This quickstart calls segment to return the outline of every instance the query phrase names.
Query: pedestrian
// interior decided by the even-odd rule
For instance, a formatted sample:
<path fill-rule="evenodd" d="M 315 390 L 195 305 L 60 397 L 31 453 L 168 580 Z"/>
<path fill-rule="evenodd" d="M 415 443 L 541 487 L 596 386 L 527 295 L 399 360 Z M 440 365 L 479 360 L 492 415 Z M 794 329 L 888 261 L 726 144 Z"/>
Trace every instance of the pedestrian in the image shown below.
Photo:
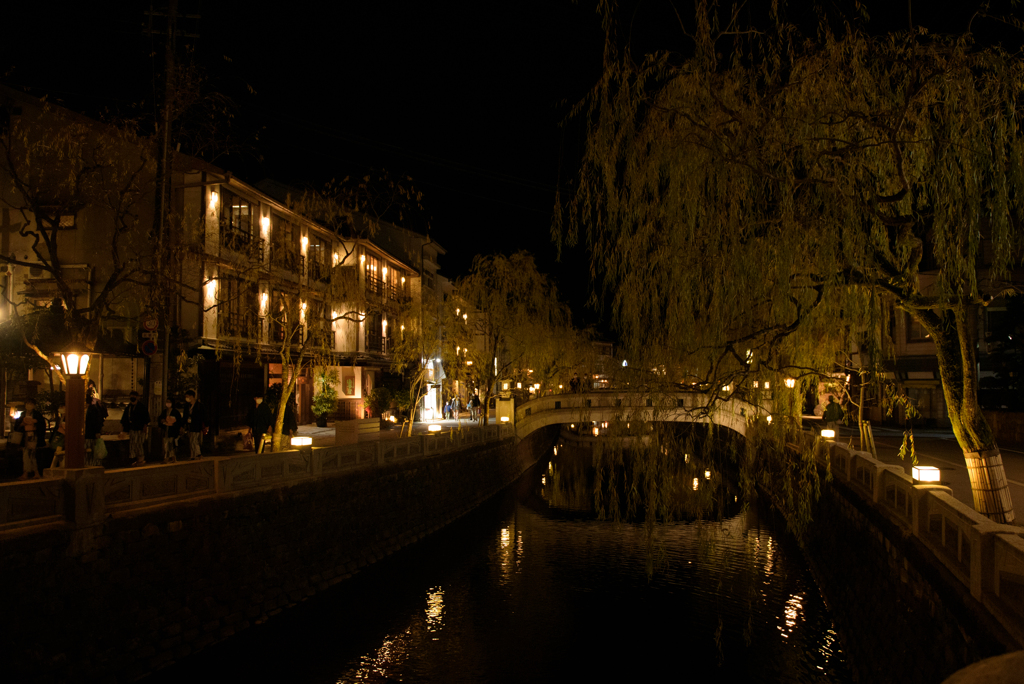
<path fill-rule="evenodd" d="M 442 408 L 443 416 L 444 420 L 450 420 L 452 412 L 451 405 L 452 401 L 450 397 L 444 404 Z"/>
<path fill-rule="evenodd" d="M 252 437 L 254 451 L 258 454 L 263 453 L 263 444 L 264 436 L 270 426 L 271 418 L 269 407 L 263 401 L 263 396 L 258 396 L 254 398 L 254 405 L 250 408 L 246 423 L 250 429 L 250 433 Z"/>
<path fill-rule="evenodd" d="M 829 395 L 829 402 L 824 412 L 823 416 L 827 429 L 838 430 L 838 423 L 843 420 L 844 414 L 842 406 L 835 401 L 834 395 Z"/>
<path fill-rule="evenodd" d="M 164 409 L 161 413 L 158 422 L 163 433 L 163 463 L 169 463 L 176 462 L 176 451 L 178 439 L 181 430 L 182 418 L 180 412 L 175 408 L 171 399 L 167 398 L 164 403 Z"/>
<path fill-rule="evenodd" d="M 190 389 L 185 392 L 186 407 L 183 418 L 188 439 L 189 449 L 189 461 L 201 458 L 201 447 L 202 439 L 206 432 L 204 407 L 197 400 L 196 392 Z"/>
<path fill-rule="evenodd" d="M 144 403 L 140 402 L 138 392 L 132 391 L 129 396 L 129 403 L 124 409 L 121 420 L 122 432 L 128 434 L 130 441 L 130 455 L 133 466 L 140 466 L 145 464 L 145 443 L 146 431 L 151 419 L 147 408 Z"/>
<path fill-rule="evenodd" d="M 45 438 L 47 426 L 46 420 L 37 408 L 34 400 L 28 399 L 25 403 L 22 414 L 15 422 L 13 432 L 21 436 L 14 438 L 22 444 L 23 472 L 19 479 L 23 480 L 41 475 L 38 470 L 35 453 L 38 447 L 45 444 Z"/>
<path fill-rule="evenodd" d="M 574 373 L 574 375 L 570 383 L 570 390 L 573 394 L 581 391 L 581 382 L 578 373 Z"/>
<path fill-rule="evenodd" d="M 94 394 L 91 400 L 87 400 L 87 404 L 85 420 L 85 437 L 87 465 L 100 465 L 99 461 L 106 457 L 105 446 L 102 442 L 102 433 L 105 420 L 108 414 L 107 410 L 97 395 Z"/>
<path fill-rule="evenodd" d="M 296 437 L 298 428 L 296 416 L 297 412 L 294 395 L 291 395 L 285 406 L 285 411 L 283 419 L 283 432 L 289 437 Z"/>

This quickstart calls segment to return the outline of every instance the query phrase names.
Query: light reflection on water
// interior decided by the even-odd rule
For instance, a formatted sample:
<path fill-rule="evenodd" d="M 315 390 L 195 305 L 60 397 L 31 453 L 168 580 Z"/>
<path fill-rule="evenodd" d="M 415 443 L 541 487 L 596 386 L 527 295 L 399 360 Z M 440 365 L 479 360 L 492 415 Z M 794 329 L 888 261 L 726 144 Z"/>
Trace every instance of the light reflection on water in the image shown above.
<path fill-rule="evenodd" d="M 462 570 L 443 588 L 428 589 L 426 631 L 413 622 L 400 637 L 386 636 L 384 644 L 338 682 L 371 681 L 557 681 L 609 677 L 655 680 L 660 669 L 685 666 L 687 672 L 762 682 L 847 682 L 851 680 L 833 626 L 798 553 L 753 506 L 719 522 L 663 523 L 659 531 L 661 561 L 653 578 L 646 575 L 646 547 L 641 525 L 608 523 L 519 503 L 495 525 L 483 557 Z M 454 672 L 439 666 L 439 660 L 453 658 L 467 667 Z M 392 658 L 381 666 L 381 650 L 387 645 Z M 541 472 L 536 470 L 536 492 L 539 496 Z M 457 593 L 456 608 L 444 603 Z"/>
<path fill-rule="evenodd" d="M 654 576 L 647 575 L 648 548 L 641 525 L 596 520 L 572 482 L 561 489 L 565 506 L 551 507 L 542 495 L 563 472 L 557 461 L 534 468 L 518 486 L 442 532 L 304 604 L 302 608 L 230 640 L 230 649 L 201 654 L 191 666 L 194 672 L 208 671 L 212 663 L 232 662 L 239 679 L 317 684 L 367 682 L 471 682 L 658 681 L 669 679 L 799 683 L 852 681 L 835 629 L 799 553 L 769 512 L 732 506 L 719 522 L 678 522 L 659 525 Z M 189 668 L 168 672 L 168 681 L 189 681 Z M 547 487 L 539 480 L 548 471 Z"/>

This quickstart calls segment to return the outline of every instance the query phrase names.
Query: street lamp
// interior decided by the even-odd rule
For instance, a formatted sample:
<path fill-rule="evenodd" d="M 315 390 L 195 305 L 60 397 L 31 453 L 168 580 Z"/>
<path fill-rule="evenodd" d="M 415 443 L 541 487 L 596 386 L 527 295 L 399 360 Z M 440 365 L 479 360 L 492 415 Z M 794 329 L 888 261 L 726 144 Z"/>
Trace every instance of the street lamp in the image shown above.
<path fill-rule="evenodd" d="M 84 376 L 88 370 L 90 354 L 74 352 L 61 352 L 61 360 L 66 386 L 65 460 L 67 468 L 84 468 L 85 462 L 84 424 L 85 412 L 85 385 Z"/>

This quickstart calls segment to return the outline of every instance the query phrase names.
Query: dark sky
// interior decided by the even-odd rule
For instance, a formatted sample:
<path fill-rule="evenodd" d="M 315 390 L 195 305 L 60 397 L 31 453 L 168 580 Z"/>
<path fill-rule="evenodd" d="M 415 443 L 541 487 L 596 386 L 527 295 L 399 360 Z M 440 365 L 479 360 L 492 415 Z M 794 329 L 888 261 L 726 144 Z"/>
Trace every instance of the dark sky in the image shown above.
<path fill-rule="evenodd" d="M 453 278 L 467 271 L 473 254 L 530 249 L 579 313 L 588 288 L 585 255 L 575 250 L 556 264 L 549 230 L 556 186 L 573 179 L 582 145 L 582 125 L 560 126 L 569 108 L 598 80 L 604 36 L 592 0 L 520 0 L 504 3 L 458 2 L 221 3 L 179 0 L 179 12 L 201 16 L 182 25 L 197 34 L 194 58 L 210 73 L 210 87 L 231 96 L 238 106 L 237 132 L 262 155 L 262 161 L 238 154 L 215 161 L 250 183 L 268 176 L 285 182 L 310 184 L 383 167 L 395 176 L 410 175 L 423 191 L 434 238 L 448 250 L 443 272 Z M 0 80 L 51 97 L 91 114 L 104 107 L 124 112 L 141 100 L 153 101 L 154 68 L 150 40 L 141 32 L 147 3 L 118 1 L 86 4 L 19 3 L 4 9 L 5 34 L 0 46 Z M 669 0 L 633 0 L 620 3 L 621 34 L 637 51 L 684 44 Z M 962 30 L 976 2 L 917 2 L 913 19 L 938 31 Z M 906 27 L 906 2 L 869 3 L 875 28 Z M 854 0 L 820 0 L 825 12 L 851 8 Z M 753 0 L 746 5 L 754 20 L 769 3 Z M 814 15 L 799 8 L 808 2 L 790 2 L 791 18 Z M 681 16 L 692 16 L 692 2 L 676 2 Z"/>
<path fill-rule="evenodd" d="M 473 254 L 528 249 L 576 304 L 585 297 L 585 273 L 579 257 L 557 265 L 549 232 L 556 185 L 570 178 L 581 146 L 579 125 L 564 134 L 560 126 L 570 103 L 580 99 L 600 74 L 603 34 L 592 4 L 557 0 L 518 0 L 512 3 L 337 2 L 333 3 L 220 3 L 179 0 L 179 12 L 201 16 L 182 25 L 197 34 L 194 57 L 209 73 L 211 87 L 230 95 L 239 106 L 238 129 L 244 135 L 261 128 L 256 146 L 263 162 L 236 154 L 216 161 L 251 183 L 269 176 L 285 182 L 315 184 L 328 179 L 384 168 L 393 176 L 409 175 L 423 192 L 434 238 L 449 251 L 442 268 L 452 278 L 468 270 Z M 151 41 L 141 31 L 148 3 L 113 2 L 61 6 L 60 12 L 42 5 L 4 8 L 11 40 L 0 44 L 0 77 L 4 83 L 58 99 L 76 110 L 92 113 L 104 107 L 129 113 L 131 103 L 154 99 Z M 563 150 L 571 159 L 560 168 Z"/>

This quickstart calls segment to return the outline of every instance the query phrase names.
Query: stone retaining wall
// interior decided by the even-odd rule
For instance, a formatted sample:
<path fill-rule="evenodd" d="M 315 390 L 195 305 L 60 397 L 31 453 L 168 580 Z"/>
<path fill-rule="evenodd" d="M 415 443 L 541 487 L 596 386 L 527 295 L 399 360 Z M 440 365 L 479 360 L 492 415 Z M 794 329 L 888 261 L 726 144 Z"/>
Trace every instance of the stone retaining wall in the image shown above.
<path fill-rule="evenodd" d="M 113 511 L 100 523 L 77 530 L 53 524 L 45 528 L 8 531 L 0 540 L 0 660 L 8 681 L 131 681 L 266 619 L 455 520 L 517 478 L 557 437 L 556 431 L 536 433 L 517 445 L 510 439 L 374 466 L 277 487 Z"/>
<path fill-rule="evenodd" d="M 995 524 L 955 501 L 945 487 L 915 484 L 897 467 L 883 465 L 868 455 L 837 443 L 820 452 L 822 465 L 829 464 L 834 482 L 824 487 L 802 546 L 833 615 L 858 680 L 876 683 L 913 681 L 938 682 L 969 663 L 1021 647 L 1022 622 L 1012 598 L 1014 572 L 1023 558 L 1011 552 L 1020 541 L 1018 528 Z"/>

